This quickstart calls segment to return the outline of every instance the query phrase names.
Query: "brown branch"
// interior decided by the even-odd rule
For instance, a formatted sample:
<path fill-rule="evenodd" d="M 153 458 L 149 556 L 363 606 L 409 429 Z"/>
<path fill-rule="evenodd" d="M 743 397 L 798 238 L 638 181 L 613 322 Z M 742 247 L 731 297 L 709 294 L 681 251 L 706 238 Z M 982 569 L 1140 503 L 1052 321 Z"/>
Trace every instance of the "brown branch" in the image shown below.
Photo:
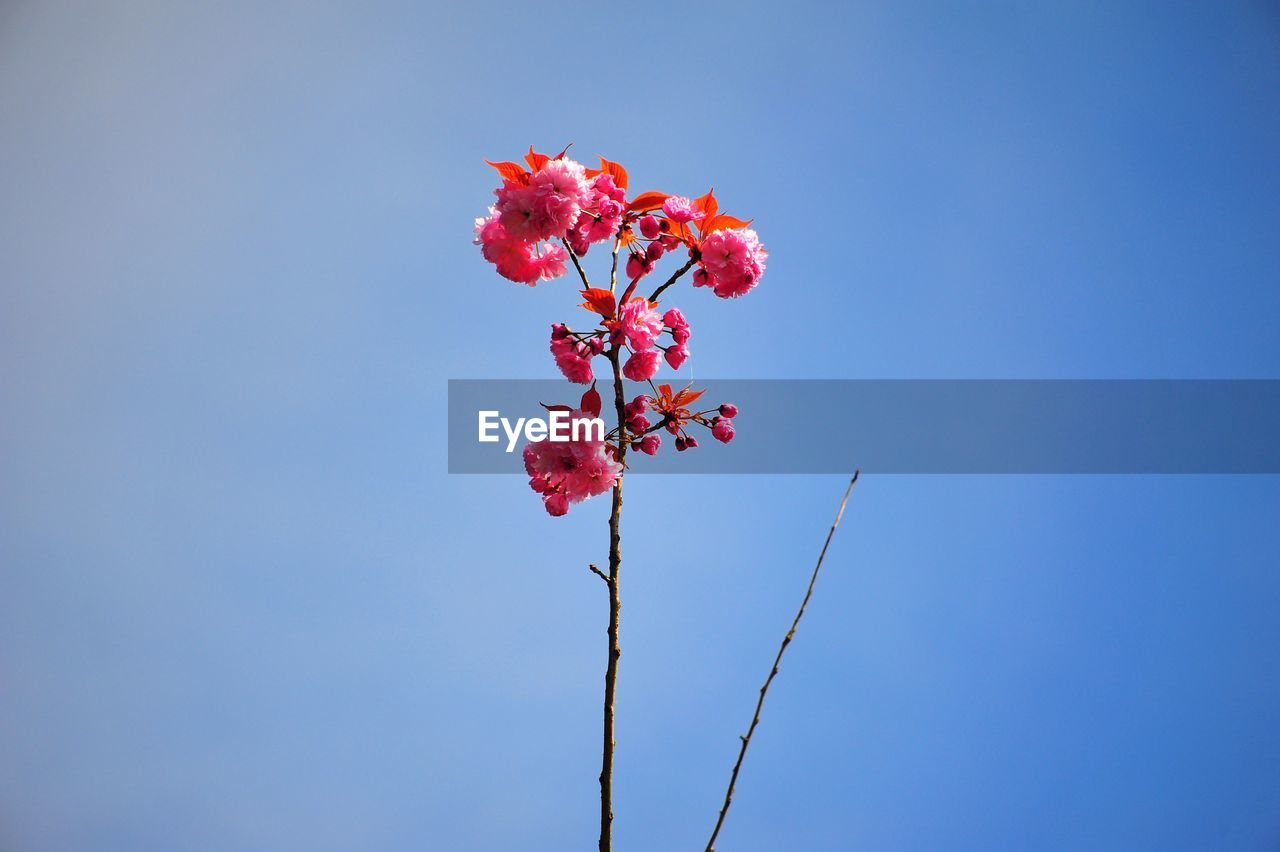
<path fill-rule="evenodd" d="M 600 775 L 601 805 L 599 852 L 612 852 L 612 777 L 614 748 L 615 696 L 618 662 L 621 654 L 619 639 L 620 598 L 619 583 L 621 557 L 620 544 L 620 515 L 623 499 L 622 493 L 623 475 L 620 474 L 613 487 L 611 512 L 609 521 L 610 541 L 608 584 L 610 595 L 610 609 L 608 631 L 608 655 L 605 679 L 602 770 Z M 625 400 L 618 346 L 614 345 L 606 354 L 612 365 L 615 408 L 619 424 L 623 422 L 625 415 Z M 624 462 L 627 445 L 619 440 L 617 458 L 620 464 Z"/>
<path fill-rule="evenodd" d="M 658 297 L 668 288 L 674 284 L 683 275 L 694 266 L 698 259 L 697 255 L 693 255 L 686 264 L 676 271 L 666 282 L 661 285 L 650 295 L 648 300 L 651 302 L 657 301 Z"/>
<path fill-rule="evenodd" d="M 591 285 L 578 257 L 571 247 L 566 239 L 562 238 L 561 241 L 586 288 L 590 289 Z"/>
<path fill-rule="evenodd" d="M 609 577 L 594 564 L 588 566 L 590 571 L 598 576 L 608 584 L 610 582 Z"/>
<path fill-rule="evenodd" d="M 734 790 L 744 758 L 753 734 L 758 726 L 764 701 L 771 684 L 778 673 L 782 657 L 793 638 L 810 599 L 828 547 L 844 513 L 851 492 L 860 474 L 856 470 L 850 481 L 825 541 L 812 574 L 806 593 L 789 630 L 782 641 L 770 672 L 761 688 L 753 717 L 745 736 L 741 736 L 740 750 L 732 771 L 722 807 L 714 829 L 704 852 L 714 852 L 714 844 L 723 825 L 732 800 Z"/>

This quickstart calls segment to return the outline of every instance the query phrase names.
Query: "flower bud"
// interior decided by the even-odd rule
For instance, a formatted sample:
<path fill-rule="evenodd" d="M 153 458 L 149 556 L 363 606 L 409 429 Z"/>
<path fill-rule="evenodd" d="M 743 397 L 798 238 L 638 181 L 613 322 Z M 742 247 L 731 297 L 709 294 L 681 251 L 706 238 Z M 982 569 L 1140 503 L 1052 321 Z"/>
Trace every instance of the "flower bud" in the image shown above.
<path fill-rule="evenodd" d="M 738 406 L 730 403 L 724 403 L 719 406 L 719 412 L 722 417 L 727 418 L 732 418 L 737 416 L 739 412 Z"/>
<path fill-rule="evenodd" d="M 679 370 L 688 358 L 690 353 L 687 347 L 683 343 L 667 348 L 665 355 L 665 359 L 672 369 Z"/>
<path fill-rule="evenodd" d="M 660 230 L 657 218 L 650 214 L 646 214 L 639 219 L 638 225 L 643 236 L 647 239 L 655 239 L 660 232 Z"/>
<path fill-rule="evenodd" d="M 569 501 L 563 490 L 544 496 L 544 503 L 547 513 L 555 518 L 567 514 L 569 507 Z"/>
<path fill-rule="evenodd" d="M 686 450 L 688 446 L 688 439 L 683 436 L 677 436 L 675 440 L 675 447 L 678 452 L 682 452 Z"/>
<path fill-rule="evenodd" d="M 551 340 L 558 340 L 563 339 L 569 336 L 569 331 L 566 325 L 561 323 L 553 323 L 551 327 Z"/>
<path fill-rule="evenodd" d="M 659 435 L 651 434 L 644 437 L 636 446 L 639 451 L 652 456 L 656 455 L 661 445 L 661 439 Z"/>
<path fill-rule="evenodd" d="M 639 434 L 645 432 L 651 425 L 650 421 L 642 414 L 637 414 L 627 419 L 627 429 L 634 434 Z"/>
<path fill-rule="evenodd" d="M 627 277 L 631 279 L 636 279 L 642 277 L 647 271 L 644 267 L 643 262 L 639 256 L 632 254 L 628 257 L 625 269 Z"/>
<path fill-rule="evenodd" d="M 712 426 L 711 432 L 715 439 L 727 444 L 734 438 L 735 432 L 732 420 L 725 418 L 716 418 Z"/>
<path fill-rule="evenodd" d="M 662 242 L 656 241 L 649 244 L 645 253 L 645 257 L 648 264 L 652 264 L 662 257 L 664 250 Z"/>
<path fill-rule="evenodd" d="M 696 439 L 693 435 L 687 435 L 686 438 L 686 443 L 689 448 L 694 448 L 698 446 L 698 443 Z"/>

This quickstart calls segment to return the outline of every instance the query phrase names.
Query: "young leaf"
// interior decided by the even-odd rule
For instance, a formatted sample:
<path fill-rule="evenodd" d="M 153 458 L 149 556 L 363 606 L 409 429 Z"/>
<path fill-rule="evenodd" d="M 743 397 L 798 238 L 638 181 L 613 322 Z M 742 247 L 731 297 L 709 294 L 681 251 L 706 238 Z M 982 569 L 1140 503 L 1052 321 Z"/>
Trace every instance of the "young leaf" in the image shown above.
<path fill-rule="evenodd" d="M 695 401 L 705 393 L 705 389 L 697 391 L 692 391 L 687 387 L 677 393 L 673 401 L 676 406 L 686 406 Z"/>
<path fill-rule="evenodd" d="M 631 201 L 627 207 L 627 212 L 647 212 L 661 208 L 662 204 L 670 195 L 657 191 L 647 191 L 637 196 Z"/>
<path fill-rule="evenodd" d="M 544 154 L 538 153 L 533 150 L 531 145 L 529 151 L 525 156 L 525 160 L 533 171 L 539 171 L 551 158 Z"/>
<path fill-rule="evenodd" d="M 485 163 L 495 168 L 499 173 L 503 179 L 518 183 L 525 183 L 529 174 L 517 163 L 506 161 L 497 163 L 485 160 Z"/>
<path fill-rule="evenodd" d="M 616 309 L 615 295 L 610 291 L 600 288 L 590 288 L 581 291 L 581 295 L 586 299 L 582 306 L 607 318 L 613 317 Z"/>
<path fill-rule="evenodd" d="M 621 189 L 625 190 L 628 186 L 628 174 L 624 167 L 618 164 L 601 157 L 601 171 L 609 173 L 613 176 L 615 184 Z"/>
<path fill-rule="evenodd" d="M 599 417 L 602 406 L 602 399 L 593 382 L 591 388 L 583 394 L 580 405 L 580 409 L 593 417 Z"/>
<path fill-rule="evenodd" d="M 708 223 L 704 223 L 704 227 L 707 232 L 722 229 L 733 229 L 746 228 L 751 224 L 753 220 L 742 220 L 738 218 L 724 214 L 720 214 Z"/>

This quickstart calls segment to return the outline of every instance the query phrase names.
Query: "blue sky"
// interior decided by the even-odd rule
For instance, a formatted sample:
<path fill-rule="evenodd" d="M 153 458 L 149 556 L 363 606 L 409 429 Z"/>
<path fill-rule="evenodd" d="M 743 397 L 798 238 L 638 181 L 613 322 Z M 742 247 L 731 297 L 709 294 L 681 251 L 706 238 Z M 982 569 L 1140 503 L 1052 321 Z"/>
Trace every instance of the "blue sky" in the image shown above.
<path fill-rule="evenodd" d="M 199 9 L 147 2 L 120 7 L 18 3 L 0 9 L 0 591 L 0 847 L 17 850 L 576 849 L 593 845 L 605 598 L 584 565 L 604 555 L 607 506 L 601 500 L 552 521 L 519 478 L 446 475 L 444 384 L 448 378 L 552 378 L 545 327 L 571 310 L 568 284 L 523 288 L 496 278 L 469 242 L 494 180 L 481 158 L 510 159 L 530 144 L 622 161 L 637 183 L 694 194 L 713 184 L 728 211 L 753 218 L 771 253 L 769 273 L 751 296 L 728 304 L 688 290 L 672 294 L 695 325 L 694 370 L 732 378 L 1271 378 L 1279 370 L 1280 18 L 1269 4 L 653 4 L 616 13 L 603 6 L 229 5 Z M 859 483 L 809 615 L 776 683 L 720 849 L 1263 849 L 1280 843 L 1280 575 L 1280 484 L 1275 477 L 880 476 Z M 621 850 L 701 848 L 757 687 L 797 601 L 843 485 L 840 477 L 639 477 L 628 486 L 616 835 Z"/>

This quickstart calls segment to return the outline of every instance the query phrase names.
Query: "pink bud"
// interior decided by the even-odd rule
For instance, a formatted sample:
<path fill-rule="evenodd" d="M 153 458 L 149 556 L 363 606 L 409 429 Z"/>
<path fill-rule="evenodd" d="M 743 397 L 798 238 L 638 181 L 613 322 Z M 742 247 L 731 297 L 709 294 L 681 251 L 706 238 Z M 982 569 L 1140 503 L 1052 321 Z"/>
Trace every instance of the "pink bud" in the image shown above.
<path fill-rule="evenodd" d="M 723 403 L 718 409 L 721 416 L 727 418 L 732 418 L 738 416 L 739 410 L 736 405 L 728 403 Z"/>
<path fill-rule="evenodd" d="M 725 418 L 716 418 L 711 430 L 713 437 L 723 443 L 728 443 L 734 438 L 735 432 L 732 420 Z"/>
<path fill-rule="evenodd" d="M 554 323 L 551 327 L 551 340 L 559 340 L 569 336 L 569 331 L 566 325 L 559 323 Z"/>
<path fill-rule="evenodd" d="M 642 413 L 648 410 L 649 406 L 649 398 L 642 394 L 634 398 L 628 405 L 637 413 Z"/>
<path fill-rule="evenodd" d="M 639 256 L 632 254 L 628 258 L 626 265 L 626 275 L 631 279 L 636 279 L 641 277 L 647 272 L 642 261 Z"/>
<path fill-rule="evenodd" d="M 544 503 L 547 513 L 555 518 L 566 514 L 569 508 L 569 500 L 563 491 L 558 491 L 544 496 Z"/>
<path fill-rule="evenodd" d="M 688 446 L 688 439 L 682 435 L 675 438 L 675 447 L 678 452 L 682 452 L 686 450 Z"/>
<path fill-rule="evenodd" d="M 693 435 L 686 435 L 686 441 L 688 448 L 694 448 L 698 446 L 698 443 L 696 439 Z"/>
<path fill-rule="evenodd" d="M 645 432 L 651 425 L 650 421 L 642 414 L 636 414 L 627 420 L 627 428 L 634 434 L 639 434 Z"/>
<path fill-rule="evenodd" d="M 651 265 L 663 256 L 664 250 L 661 242 L 656 241 L 649 244 L 645 251 L 646 261 Z"/>
<path fill-rule="evenodd" d="M 710 286 L 710 278 L 705 268 L 701 266 L 694 271 L 692 278 L 692 285 L 695 287 Z"/>
<path fill-rule="evenodd" d="M 653 239 L 657 237 L 660 232 L 660 228 L 657 218 L 650 214 L 646 214 L 639 219 L 639 227 L 642 234 L 646 239 Z"/>
<path fill-rule="evenodd" d="M 586 255 L 590 247 L 590 242 L 587 233 L 579 229 L 571 232 L 569 236 L 570 247 L 575 254 L 580 257 Z"/>
<path fill-rule="evenodd" d="M 678 370 L 688 358 L 690 353 L 687 347 L 683 343 L 667 348 L 665 354 L 665 359 L 672 369 Z"/>
<path fill-rule="evenodd" d="M 602 353 L 605 345 L 603 339 L 599 337 L 591 337 L 585 343 L 586 347 L 589 349 L 592 355 L 598 355 Z"/>
<path fill-rule="evenodd" d="M 679 238 L 671 235 L 665 235 L 659 239 L 666 250 L 674 250 L 681 242 Z"/>
<path fill-rule="evenodd" d="M 644 437 L 636 446 L 640 451 L 652 456 L 656 455 L 661 445 L 661 438 L 657 435 L 651 434 Z"/>
<path fill-rule="evenodd" d="M 548 482 L 543 476 L 535 476 L 530 478 L 530 485 L 531 489 L 540 494 L 546 492 L 549 487 L 550 487 Z"/>

